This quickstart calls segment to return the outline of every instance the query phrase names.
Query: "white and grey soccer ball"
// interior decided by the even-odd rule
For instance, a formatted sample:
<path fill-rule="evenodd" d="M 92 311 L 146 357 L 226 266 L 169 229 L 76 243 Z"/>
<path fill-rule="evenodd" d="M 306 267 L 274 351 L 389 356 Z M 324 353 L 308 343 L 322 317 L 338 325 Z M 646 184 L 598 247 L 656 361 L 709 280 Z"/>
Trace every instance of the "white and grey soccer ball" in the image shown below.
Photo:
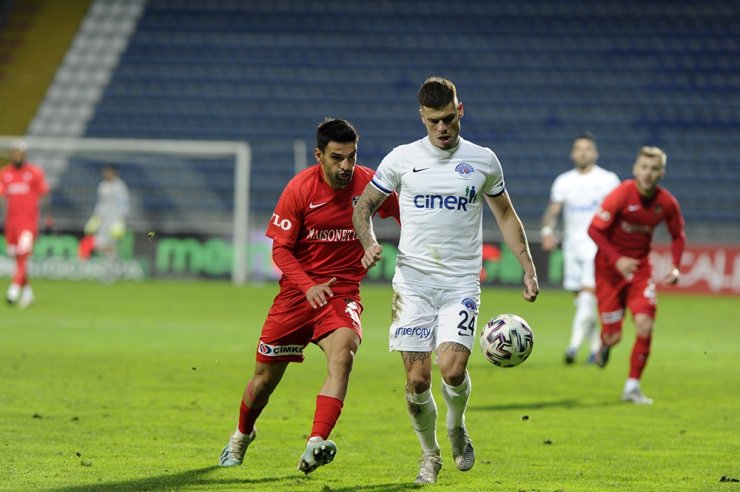
<path fill-rule="evenodd" d="M 526 360 L 532 352 L 534 341 L 533 331 L 524 319 L 514 314 L 501 314 L 489 320 L 483 329 L 480 336 L 480 347 L 487 360 L 496 366 L 507 368 L 517 366 Z"/>

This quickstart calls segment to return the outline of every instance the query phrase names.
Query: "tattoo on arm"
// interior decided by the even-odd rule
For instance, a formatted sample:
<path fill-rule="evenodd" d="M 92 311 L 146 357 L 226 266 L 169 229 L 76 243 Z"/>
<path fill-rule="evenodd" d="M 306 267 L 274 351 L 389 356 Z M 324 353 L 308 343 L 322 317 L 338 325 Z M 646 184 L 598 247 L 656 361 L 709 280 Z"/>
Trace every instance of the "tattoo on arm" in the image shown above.
<path fill-rule="evenodd" d="M 365 249 L 366 248 L 378 242 L 373 229 L 372 217 L 385 200 L 388 197 L 369 183 L 354 208 L 353 217 L 353 222 L 358 238 Z"/>

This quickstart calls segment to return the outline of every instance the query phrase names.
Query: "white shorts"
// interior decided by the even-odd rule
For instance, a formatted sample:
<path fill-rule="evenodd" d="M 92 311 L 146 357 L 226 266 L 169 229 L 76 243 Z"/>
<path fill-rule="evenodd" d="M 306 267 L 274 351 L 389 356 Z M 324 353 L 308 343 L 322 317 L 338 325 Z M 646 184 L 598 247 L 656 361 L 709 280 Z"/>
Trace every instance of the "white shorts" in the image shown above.
<path fill-rule="evenodd" d="M 421 285 L 393 281 L 394 292 L 392 310 L 392 322 L 389 335 L 389 351 L 433 352 L 444 342 L 453 342 L 461 344 L 471 350 L 475 340 L 476 326 L 480 300 L 480 287 L 476 284 L 465 288 L 443 289 Z"/>
<path fill-rule="evenodd" d="M 564 249 L 564 268 L 563 285 L 566 290 L 573 291 L 579 291 L 585 288 L 589 288 L 593 289 L 595 287 L 594 264 L 594 256 L 588 255 L 570 253 Z"/>

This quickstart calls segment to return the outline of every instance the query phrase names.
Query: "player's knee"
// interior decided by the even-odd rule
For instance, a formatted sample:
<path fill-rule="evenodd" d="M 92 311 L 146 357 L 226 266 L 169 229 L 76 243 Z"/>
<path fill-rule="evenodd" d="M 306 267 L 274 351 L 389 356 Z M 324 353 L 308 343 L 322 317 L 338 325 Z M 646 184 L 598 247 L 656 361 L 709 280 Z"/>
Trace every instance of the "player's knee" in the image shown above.
<path fill-rule="evenodd" d="M 635 321 L 636 332 L 638 336 L 642 337 L 646 337 L 651 336 L 654 324 L 654 319 L 648 315 L 642 314 L 637 314 L 634 321 Z"/>
<path fill-rule="evenodd" d="M 348 347 L 336 351 L 330 356 L 329 363 L 329 371 L 335 371 L 342 374 L 348 374 L 352 369 L 355 355 L 355 351 Z"/>
<path fill-rule="evenodd" d="M 608 347 L 616 345 L 621 339 L 621 326 L 616 328 L 604 326 L 602 330 L 601 337 L 602 344 Z"/>
<path fill-rule="evenodd" d="M 456 359 L 443 364 L 440 362 L 440 372 L 443 380 L 447 385 L 456 386 L 462 384 L 465 379 L 466 373 L 466 366 L 467 360 Z"/>
<path fill-rule="evenodd" d="M 431 374 L 419 373 L 413 374 L 407 374 L 407 384 L 408 390 L 414 393 L 418 394 L 422 393 L 426 391 L 430 388 L 431 384 Z"/>

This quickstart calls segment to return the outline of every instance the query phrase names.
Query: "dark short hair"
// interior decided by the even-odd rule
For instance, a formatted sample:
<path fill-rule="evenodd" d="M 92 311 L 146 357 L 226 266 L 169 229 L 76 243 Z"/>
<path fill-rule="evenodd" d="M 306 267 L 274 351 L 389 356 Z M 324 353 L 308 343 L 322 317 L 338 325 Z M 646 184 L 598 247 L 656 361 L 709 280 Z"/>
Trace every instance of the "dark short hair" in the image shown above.
<path fill-rule="evenodd" d="M 596 141 L 595 137 L 592 133 L 588 131 L 581 132 L 578 136 L 573 139 L 573 143 L 575 143 L 575 141 L 583 139 L 591 141 L 594 145 L 596 145 Z"/>
<path fill-rule="evenodd" d="M 325 118 L 319 125 L 317 129 L 317 147 L 322 153 L 330 142 L 347 143 L 357 143 L 359 140 L 359 134 L 352 124 L 345 120 L 332 118 Z"/>
<path fill-rule="evenodd" d="M 444 78 L 437 76 L 432 76 L 425 80 L 418 92 L 417 95 L 420 106 L 435 109 L 441 109 L 447 106 L 452 102 L 456 101 L 457 96 L 455 85 L 450 81 Z"/>

